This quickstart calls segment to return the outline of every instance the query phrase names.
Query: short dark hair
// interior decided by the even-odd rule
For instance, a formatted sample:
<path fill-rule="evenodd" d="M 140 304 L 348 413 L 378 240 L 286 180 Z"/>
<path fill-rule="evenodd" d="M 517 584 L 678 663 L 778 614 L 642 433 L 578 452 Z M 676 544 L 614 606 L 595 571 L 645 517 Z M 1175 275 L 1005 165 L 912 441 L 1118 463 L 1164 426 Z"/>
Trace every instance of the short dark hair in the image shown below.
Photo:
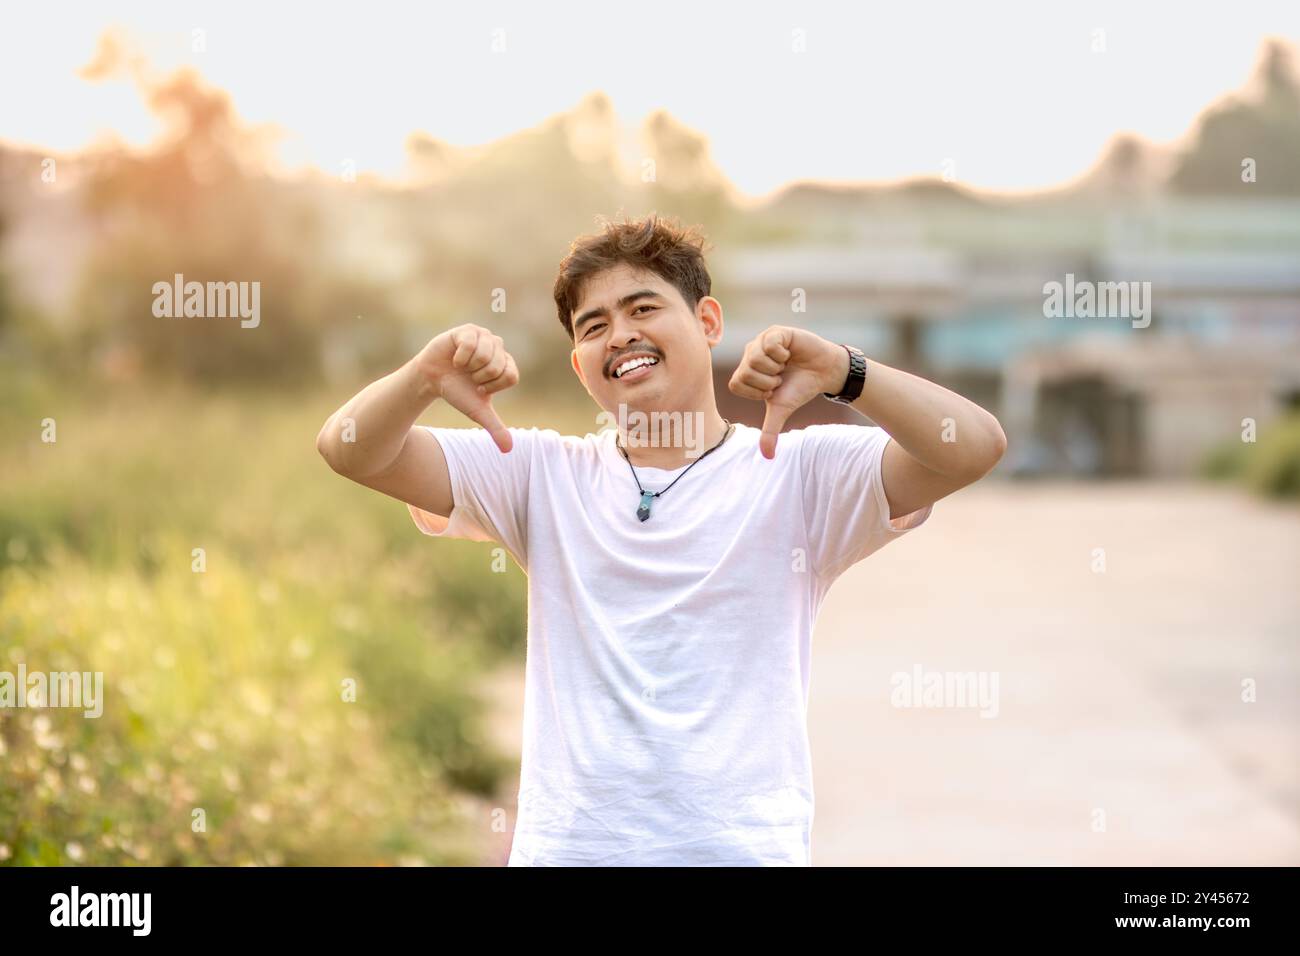
<path fill-rule="evenodd" d="M 684 228 L 674 219 L 666 220 L 653 213 L 642 218 L 604 223 L 602 232 L 575 239 L 560 266 L 554 289 L 554 296 L 560 321 L 570 338 L 574 339 L 573 314 L 579 304 L 584 285 L 593 275 L 622 263 L 653 272 L 675 287 L 692 310 L 703 296 L 711 295 L 711 279 L 704 260 L 705 237 L 696 227 Z"/>

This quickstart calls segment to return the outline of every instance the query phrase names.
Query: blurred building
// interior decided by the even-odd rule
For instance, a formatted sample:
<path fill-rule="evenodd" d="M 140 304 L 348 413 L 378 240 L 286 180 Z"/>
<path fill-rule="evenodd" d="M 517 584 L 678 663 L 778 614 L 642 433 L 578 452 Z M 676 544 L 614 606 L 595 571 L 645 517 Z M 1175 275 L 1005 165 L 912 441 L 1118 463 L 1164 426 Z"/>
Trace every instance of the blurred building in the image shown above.
<path fill-rule="evenodd" d="M 872 224 L 835 242 L 735 248 L 713 260 L 727 321 L 725 339 L 714 354 L 724 384 L 748 340 L 770 324 L 797 324 L 834 340 L 855 343 L 875 359 L 943 383 L 998 413 L 1011 441 L 1005 468 L 1023 474 L 1128 475 L 1190 475 L 1212 447 L 1239 435 L 1245 418 L 1262 426 L 1288 408 L 1300 405 L 1300 200 L 1268 199 L 1149 198 L 1122 208 L 1112 203 L 928 203 L 874 217 Z M 1136 316 L 1078 317 L 1045 315 L 1045 284 L 1068 278 L 1075 283 L 1150 282 L 1149 322 Z"/>

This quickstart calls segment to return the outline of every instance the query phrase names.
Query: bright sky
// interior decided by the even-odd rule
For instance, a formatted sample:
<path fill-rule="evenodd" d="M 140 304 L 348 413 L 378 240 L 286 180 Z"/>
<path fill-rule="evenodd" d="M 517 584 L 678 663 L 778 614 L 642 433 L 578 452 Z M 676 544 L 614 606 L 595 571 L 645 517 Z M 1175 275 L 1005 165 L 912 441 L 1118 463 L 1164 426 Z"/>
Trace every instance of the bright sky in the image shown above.
<path fill-rule="evenodd" d="M 406 134 L 419 129 L 459 146 L 486 143 L 571 108 L 591 91 L 604 90 L 629 130 L 659 107 L 710 138 L 713 159 L 742 192 L 758 197 L 792 180 L 864 181 L 941 173 L 950 158 L 955 179 L 981 189 L 1033 189 L 1058 184 L 1085 172 L 1113 133 L 1128 130 L 1160 143 L 1181 137 L 1201 109 L 1247 80 L 1263 37 L 1280 36 L 1300 46 L 1300 2 L 1045 2 L 933 3 L 762 2 L 408 3 L 139 2 L 117 6 L 19 1 L 6 6 L 0 45 L 0 139 L 62 152 L 86 145 L 105 127 L 142 146 L 160 130 L 126 78 L 89 84 L 74 72 L 91 59 L 100 31 L 115 23 L 159 71 L 194 64 L 208 81 L 228 91 L 244 120 L 281 125 L 288 132 L 280 156 L 289 168 L 309 163 L 336 174 L 347 157 L 358 170 L 400 175 Z M 792 53 L 793 30 L 805 31 L 807 52 Z M 191 50 L 195 28 L 205 30 L 206 51 Z M 504 30 L 506 52 L 491 50 L 496 29 Z M 1097 29 L 1104 31 L 1105 52 L 1092 52 Z"/>

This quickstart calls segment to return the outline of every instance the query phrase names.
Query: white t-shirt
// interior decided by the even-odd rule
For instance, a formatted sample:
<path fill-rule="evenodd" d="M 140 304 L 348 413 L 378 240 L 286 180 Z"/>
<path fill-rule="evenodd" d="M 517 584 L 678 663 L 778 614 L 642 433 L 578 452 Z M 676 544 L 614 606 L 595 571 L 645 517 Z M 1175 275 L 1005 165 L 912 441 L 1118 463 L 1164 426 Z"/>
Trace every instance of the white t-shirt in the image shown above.
<path fill-rule="evenodd" d="M 850 566 L 929 518 L 930 506 L 891 522 L 879 464 L 889 436 L 879 426 L 820 424 L 781 434 L 774 461 L 761 457 L 758 428 L 737 424 L 732 435 L 654 503 L 648 522 L 636 518 L 640 494 L 611 429 L 577 438 L 548 430 L 512 428 L 513 450 L 503 455 L 482 428 L 431 428 L 448 461 L 455 508 L 448 519 L 411 507 L 417 526 L 428 535 L 499 541 L 528 574 L 528 621 L 519 812 L 508 865 L 810 865 L 814 794 L 806 721 L 812 633 L 818 610 L 833 580 Z M 645 490 L 664 489 L 683 469 L 636 468 Z"/>

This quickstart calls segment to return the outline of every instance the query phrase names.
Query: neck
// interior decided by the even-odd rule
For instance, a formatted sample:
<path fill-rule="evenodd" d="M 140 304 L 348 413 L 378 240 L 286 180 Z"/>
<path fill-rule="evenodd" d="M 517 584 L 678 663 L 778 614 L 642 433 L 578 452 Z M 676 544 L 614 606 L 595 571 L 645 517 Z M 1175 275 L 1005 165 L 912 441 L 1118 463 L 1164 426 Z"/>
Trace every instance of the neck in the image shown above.
<path fill-rule="evenodd" d="M 618 423 L 619 441 L 632 466 L 671 470 L 689 465 L 718 444 L 729 428 L 713 404 L 709 409 L 674 412 L 642 412 L 630 411 Z"/>

